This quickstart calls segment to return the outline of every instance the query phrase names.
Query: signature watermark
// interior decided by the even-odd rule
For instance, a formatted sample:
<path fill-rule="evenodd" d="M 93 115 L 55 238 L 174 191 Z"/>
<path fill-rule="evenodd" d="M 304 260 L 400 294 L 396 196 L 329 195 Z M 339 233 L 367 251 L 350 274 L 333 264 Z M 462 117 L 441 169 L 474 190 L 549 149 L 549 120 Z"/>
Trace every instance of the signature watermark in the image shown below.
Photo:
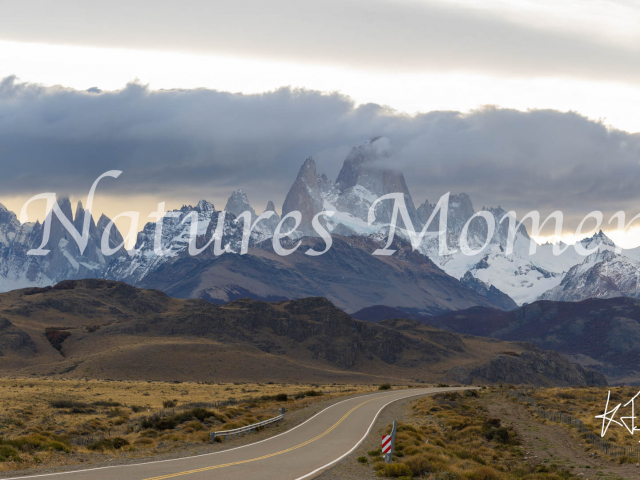
<path fill-rule="evenodd" d="M 635 402 L 640 395 L 640 391 L 625 404 L 619 403 L 610 409 L 609 408 L 611 393 L 609 390 L 604 412 L 603 414 L 595 416 L 596 419 L 602 419 L 601 437 L 605 436 L 608 429 L 612 423 L 625 428 L 631 435 L 640 430 L 636 425 Z M 628 408 L 630 405 L 631 413 L 629 416 L 619 416 L 618 420 L 615 419 L 621 407 Z"/>
<path fill-rule="evenodd" d="M 504 252 L 507 256 L 513 253 L 517 233 L 525 221 L 531 220 L 531 236 L 537 237 L 548 222 L 553 221 L 555 237 L 559 237 L 563 230 L 563 213 L 555 210 L 542 221 L 539 211 L 530 211 L 518 221 L 515 211 L 508 211 L 498 220 L 492 213 L 483 210 L 472 215 L 461 230 L 458 244 L 461 248 L 450 248 L 448 241 L 448 212 L 450 191 L 441 196 L 426 222 L 417 231 L 406 205 L 404 193 L 390 193 L 379 197 L 373 201 L 368 210 L 367 221 L 369 225 L 385 230 L 387 240 L 384 247 L 375 250 L 371 254 L 385 256 L 394 254 L 395 250 L 391 248 L 396 235 L 408 240 L 414 250 L 420 248 L 428 232 L 437 234 L 439 256 L 445 256 L 460 252 L 467 256 L 478 255 L 492 242 L 496 228 L 496 220 L 499 225 L 508 224 L 508 232 Z M 162 256 L 167 254 L 162 245 L 164 219 L 182 216 L 181 223 L 190 224 L 189 231 L 188 253 L 194 257 L 213 245 L 213 252 L 216 256 L 226 253 L 247 254 L 253 233 L 260 224 L 277 213 L 268 210 L 253 220 L 251 211 L 243 212 L 231 221 L 236 225 L 242 224 L 242 240 L 239 252 L 233 252 L 229 244 L 222 246 L 227 212 L 219 211 L 215 231 L 204 246 L 197 247 L 199 227 L 198 212 L 166 212 L 165 202 L 159 202 L 157 211 L 148 216 L 156 220 L 153 250 L 156 255 Z M 55 192 L 42 193 L 29 198 L 22 208 L 19 220 L 23 223 L 28 222 L 27 209 L 30 204 L 37 201 L 46 201 L 46 217 L 43 223 L 42 241 L 39 247 L 28 251 L 28 255 L 43 256 L 51 252 L 46 248 L 50 238 L 52 220 L 55 215 L 77 244 L 82 255 L 88 244 L 93 202 L 99 182 L 106 177 L 117 179 L 123 171 L 112 170 L 98 176 L 89 191 L 80 232 L 60 209 Z M 134 211 L 125 211 L 115 216 L 104 229 L 100 243 L 102 255 L 109 256 L 124 248 L 127 243 L 137 237 L 137 228 L 141 213 Z M 301 211 L 291 211 L 282 217 L 274 229 L 271 238 L 274 251 L 281 256 L 290 255 L 301 246 L 300 240 L 291 248 L 282 247 L 282 239 L 304 236 L 298 229 L 304 220 Z M 319 256 L 329 251 L 332 245 L 332 238 L 325 223 L 338 212 L 326 209 L 315 214 L 311 220 L 312 235 L 322 238 L 326 247 L 320 251 L 309 249 L 304 253 L 311 256 Z M 483 245 L 472 248 L 468 242 L 469 225 L 476 219 L 486 223 L 486 236 Z M 131 220 L 129 230 L 119 245 L 112 247 L 110 243 L 115 221 L 125 216 Z M 585 235 L 583 231 L 585 223 L 592 219 L 596 222 L 595 230 L 599 229 L 605 219 L 601 211 L 592 211 L 585 216 L 576 229 L 575 235 L 578 239 Z M 626 223 L 625 211 L 620 211 L 612 215 L 608 223 L 616 222 L 618 230 L 627 231 L 633 222 L 640 218 L 640 213 Z M 384 202 L 391 203 L 391 219 L 387 222 L 377 222 L 376 209 Z M 573 246 L 578 254 L 587 256 L 597 251 L 598 246 L 586 248 L 579 241 Z M 552 251 L 555 256 L 561 255 L 570 245 L 554 244 Z M 533 256 L 538 245 L 533 241 L 529 242 L 529 254 Z M 429 227 L 436 222 L 438 216 L 436 232 L 429 231 Z M 128 250 L 129 255 L 134 255 L 137 250 Z M 616 253 L 621 253 L 622 249 L 616 245 Z"/>

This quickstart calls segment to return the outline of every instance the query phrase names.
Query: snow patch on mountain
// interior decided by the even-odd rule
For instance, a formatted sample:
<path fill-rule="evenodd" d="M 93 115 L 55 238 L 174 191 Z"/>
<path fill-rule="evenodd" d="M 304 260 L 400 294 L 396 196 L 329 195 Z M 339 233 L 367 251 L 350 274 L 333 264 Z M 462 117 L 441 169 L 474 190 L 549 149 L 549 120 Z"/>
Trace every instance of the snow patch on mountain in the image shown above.
<path fill-rule="evenodd" d="M 540 298 L 547 300 L 578 301 L 590 298 L 608 298 L 621 296 L 640 297 L 640 263 L 629 258 L 609 250 L 595 252 L 584 259 L 583 262 L 571 268 L 564 277 L 560 285 L 544 293 Z"/>

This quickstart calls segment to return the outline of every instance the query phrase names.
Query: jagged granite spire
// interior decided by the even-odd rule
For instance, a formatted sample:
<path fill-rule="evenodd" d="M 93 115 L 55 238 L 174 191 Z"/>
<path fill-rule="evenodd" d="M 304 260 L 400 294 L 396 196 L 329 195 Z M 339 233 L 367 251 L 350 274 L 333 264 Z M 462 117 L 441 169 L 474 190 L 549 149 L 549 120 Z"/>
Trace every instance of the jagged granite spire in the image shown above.
<path fill-rule="evenodd" d="M 268 201 L 267 205 L 264 212 L 275 212 L 271 217 L 262 221 L 263 223 L 270 233 L 274 232 L 280 220 L 280 216 L 277 213 L 275 209 L 275 205 L 273 201 Z"/>
<path fill-rule="evenodd" d="M 282 212 L 283 217 L 293 211 L 300 211 L 302 215 L 302 221 L 297 230 L 307 234 L 313 231 L 311 225 L 312 220 L 315 215 L 322 211 L 324 202 L 322 196 L 318 183 L 318 177 L 315 162 L 312 157 L 308 157 L 303 164 L 296 178 L 283 203 Z"/>
<path fill-rule="evenodd" d="M 337 202 L 338 208 L 342 211 L 352 212 L 360 219 L 367 221 L 368 209 L 376 198 L 391 193 L 404 193 L 405 204 L 414 227 L 417 231 L 420 225 L 414 204 L 403 174 L 394 168 L 390 150 L 389 140 L 382 136 L 352 149 L 344 162 L 335 184 L 340 193 L 340 198 Z M 391 219 L 392 205 L 390 201 L 378 205 L 376 209 L 376 222 L 388 223 Z M 405 226 L 399 220 L 399 226 Z"/>
<path fill-rule="evenodd" d="M 73 220 L 73 223 L 76 229 L 82 234 L 83 230 L 85 214 L 85 210 L 81 201 L 78 201 L 77 208 L 76 206 L 75 216 Z M 90 234 L 94 231 L 96 226 L 93 217 L 91 215 L 89 228 Z"/>
<path fill-rule="evenodd" d="M 101 248 L 102 237 L 106 228 L 112 220 L 103 213 L 97 223 L 96 227 L 95 240 L 98 247 Z M 115 223 L 110 229 L 108 242 L 110 248 L 117 248 L 124 240 Z M 109 259 L 126 255 L 126 245 L 111 256 L 105 257 Z"/>
<path fill-rule="evenodd" d="M 234 215 L 237 217 L 241 214 L 246 211 L 251 211 L 251 220 L 253 221 L 256 217 L 255 210 L 251 206 L 247 196 L 245 192 L 241 189 L 233 192 L 230 196 L 225 207 L 225 211 Z"/>
<path fill-rule="evenodd" d="M 275 205 L 273 201 L 269 200 L 266 207 L 264 211 L 273 211 L 277 213 L 275 209 Z"/>

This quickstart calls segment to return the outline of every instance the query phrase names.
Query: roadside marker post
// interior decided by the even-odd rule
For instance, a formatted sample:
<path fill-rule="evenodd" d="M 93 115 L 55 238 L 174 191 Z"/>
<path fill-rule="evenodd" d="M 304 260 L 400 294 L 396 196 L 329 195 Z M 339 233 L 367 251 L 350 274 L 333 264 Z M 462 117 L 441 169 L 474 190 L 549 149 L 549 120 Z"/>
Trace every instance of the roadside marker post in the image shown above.
<path fill-rule="evenodd" d="M 382 438 L 382 453 L 385 458 L 391 451 L 391 435 L 384 435 Z"/>
<path fill-rule="evenodd" d="M 392 459 L 393 452 L 395 444 L 396 431 L 397 427 L 397 421 L 394 420 L 391 435 L 384 435 L 382 438 L 382 453 L 386 463 L 391 463 Z"/>

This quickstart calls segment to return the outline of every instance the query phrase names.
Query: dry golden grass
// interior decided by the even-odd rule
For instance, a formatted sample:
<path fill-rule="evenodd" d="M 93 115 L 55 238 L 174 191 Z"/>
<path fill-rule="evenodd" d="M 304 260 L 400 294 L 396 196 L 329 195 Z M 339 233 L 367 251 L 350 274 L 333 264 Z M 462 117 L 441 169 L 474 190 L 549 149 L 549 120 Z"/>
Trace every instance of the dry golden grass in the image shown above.
<path fill-rule="evenodd" d="M 279 414 L 282 405 L 290 412 L 303 408 L 314 402 L 333 397 L 374 390 L 377 386 L 322 384 L 223 384 L 54 379 L 36 378 L 0 378 L 0 471 L 42 466 L 64 465 L 107 457 L 148 455 L 212 441 L 209 436 L 210 431 L 228 429 L 251 424 Z M 194 410 L 192 404 L 222 402 L 231 400 L 233 404 Z M 304 395 L 311 390 L 324 393 L 320 396 Z M 77 445 L 79 439 L 86 439 L 83 446 Z M 286 393 L 287 400 L 275 397 Z"/>
<path fill-rule="evenodd" d="M 510 428 L 502 426 L 499 419 L 491 419 L 486 412 L 486 402 L 490 402 L 492 393 L 489 389 L 476 392 L 439 394 L 413 402 L 411 423 L 398 425 L 393 464 L 384 464 L 380 450 L 368 452 L 368 457 L 361 457 L 358 461 L 371 463 L 380 476 L 404 478 L 414 477 L 435 479 L 482 480 L 553 480 L 578 478 L 568 471 L 552 466 L 537 467 L 525 465 L 517 434 Z"/>
<path fill-rule="evenodd" d="M 618 404 L 622 404 L 615 416 L 615 421 L 620 421 L 620 417 L 630 417 L 632 413 L 631 406 L 623 407 L 626 403 L 639 393 L 640 387 L 614 387 L 549 388 L 520 391 L 533 398 L 538 406 L 546 410 L 553 410 L 569 414 L 583 421 L 586 427 L 596 435 L 600 435 L 602 430 L 602 420 L 595 417 L 604 413 L 607 400 L 608 391 L 611 393 L 608 410 L 615 408 Z M 624 446 L 637 446 L 640 439 L 637 433 L 633 435 L 622 426 L 612 423 L 606 433 L 604 440 L 608 441 L 615 445 Z M 635 411 L 636 417 L 640 411 L 640 396 L 635 401 Z M 636 419 L 635 425 L 640 428 L 640 419 Z M 584 442 L 581 436 L 576 431 L 575 436 Z M 631 420 L 626 418 L 625 422 L 631 427 Z M 586 448 L 591 448 L 591 444 L 585 443 Z M 575 432 L 575 428 L 567 426 L 571 430 Z"/>

